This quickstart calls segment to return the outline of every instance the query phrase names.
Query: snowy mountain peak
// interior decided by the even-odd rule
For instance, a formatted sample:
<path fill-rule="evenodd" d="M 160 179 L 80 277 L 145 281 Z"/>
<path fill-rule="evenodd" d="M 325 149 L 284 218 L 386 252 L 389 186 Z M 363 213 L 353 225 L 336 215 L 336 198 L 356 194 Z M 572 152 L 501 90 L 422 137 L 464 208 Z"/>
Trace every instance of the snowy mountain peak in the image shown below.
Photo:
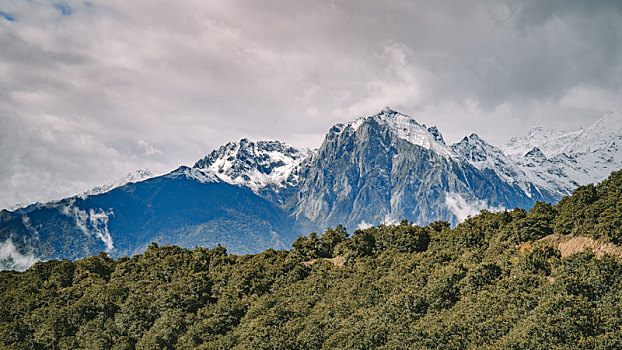
<path fill-rule="evenodd" d="M 549 178 L 544 179 L 533 171 L 530 167 L 519 164 L 507 156 L 498 148 L 488 143 L 476 134 L 473 133 L 452 146 L 453 151 L 479 170 L 490 170 L 496 174 L 501 180 L 512 186 L 517 186 L 526 195 L 530 198 L 532 198 L 544 195 L 542 191 L 547 191 L 548 195 L 556 195 L 558 191 L 555 183 L 551 186 Z M 540 153 L 545 161 L 546 159 L 540 150 L 532 152 L 535 155 Z M 529 158 L 532 162 L 535 159 Z"/>
<path fill-rule="evenodd" d="M 432 126 L 427 129 L 429 133 L 433 135 L 434 136 L 436 141 L 445 145 L 446 144 L 442 135 L 436 126 Z"/>
<path fill-rule="evenodd" d="M 531 158 L 535 160 L 539 160 L 543 161 L 547 159 L 544 153 L 537 147 L 533 147 L 530 151 L 525 154 L 525 158 Z"/>
<path fill-rule="evenodd" d="M 606 113 L 591 126 L 590 126 L 588 130 L 597 130 L 606 131 L 610 133 L 612 132 L 619 133 L 622 129 L 622 111 L 611 111 Z"/>
<path fill-rule="evenodd" d="M 557 129 L 547 129 L 541 126 L 537 126 L 529 130 L 525 136 L 512 138 L 502 148 L 505 154 L 516 159 L 521 157 L 536 147 L 542 151 L 549 159 L 559 155 L 565 154 L 569 156 L 574 156 L 591 153 L 606 152 L 612 148 L 617 149 L 617 145 L 622 139 L 622 112 L 617 111 L 613 111 L 605 114 L 586 129 L 580 129 L 576 131 L 569 132 Z"/>
<path fill-rule="evenodd" d="M 451 146 L 452 150 L 457 154 L 463 157 L 477 168 L 481 169 L 484 168 L 493 168 L 500 158 L 505 158 L 500 150 L 489 144 L 478 136 L 476 133 L 471 133 L 468 137 L 466 136 L 459 142 Z M 488 160 L 493 162 L 489 164 Z"/>
<path fill-rule="evenodd" d="M 186 166 L 181 166 L 170 173 L 165 175 L 165 177 L 174 179 L 181 178 L 185 178 L 195 180 L 201 183 L 217 183 L 221 181 L 215 174 L 209 171 L 204 171 L 200 169 L 194 168 L 190 168 Z"/>
<path fill-rule="evenodd" d="M 602 181 L 613 171 L 622 168 L 622 153 L 619 148 L 622 144 L 622 112 L 608 112 L 587 128 L 569 132 L 557 129 L 547 129 L 541 126 L 537 126 L 529 130 L 525 136 L 512 138 L 503 148 L 504 153 L 523 169 L 533 183 L 539 184 L 540 188 L 547 188 L 562 195 L 568 194 L 579 185 Z"/>
<path fill-rule="evenodd" d="M 541 126 L 536 126 L 530 129 L 525 136 L 511 138 L 502 148 L 505 154 L 516 159 L 521 158 L 536 146 L 547 158 L 551 158 L 564 154 L 571 156 L 583 155 L 592 153 L 613 152 L 616 150 L 622 139 L 622 112 L 618 111 L 611 111 L 603 115 L 595 122 L 585 129 L 581 129 L 570 132 L 557 129 L 548 129 Z"/>
<path fill-rule="evenodd" d="M 474 142 L 482 143 L 482 142 L 487 144 L 479 135 L 475 133 L 471 133 L 468 137 L 469 138 L 465 137 L 465 139 L 472 140 Z"/>
<path fill-rule="evenodd" d="M 584 154 L 604 151 L 607 153 L 612 146 L 615 150 L 622 139 L 622 113 L 613 111 L 605 114 L 586 129 L 578 132 L 577 136 L 567 148 L 567 153 L 572 154 Z"/>
<path fill-rule="evenodd" d="M 522 157 L 534 147 L 538 147 L 547 157 L 553 157 L 566 152 L 569 145 L 576 136 L 582 132 L 581 130 L 570 132 L 554 128 L 548 129 L 540 125 L 530 129 L 525 136 L 511 138 L 502 148 L 503 152 L 508 156 L 518 158 Z"/>
<path fill-rule="evenodd" d="M 83 197 L 97 195 L 105 193 L 115 188 L 120 187 L 129 183 L 134 183 L 139 182 L 145 180 L 154 176 L 150 170 L 146 169 L 139 169 L 129 173 L 124 177 L 111 183 L 98 186 L 84 192 L 79 196 Z"/>
<path fill-rule="evenodd" d="M 208 155 L 194 164 L 193 168 L 214 174 L 221 180 L 228 183 L 248 186 L 255 191 L 270 184 L 279 187 L 297 184 L 298 178 L 298 166 L 313 153 L 308 150 L 295 148 L 285 143 L 277 141 L 251 141 L 244 138 L 237 142 L 230 142 L 213 151 Z"/>
<path fill-rule="evenodd" d="M 345 125 L 339 124 L 334 127 L 331 131 L 340 133 L 349 130 L 356 132 L 362 125 L 373 121 L 381 125 L 385 126 L 398 137 L 411 143 L 433 151 L 442 156 L 448 158 L 452 158 L 455 156 L 451 150 L 445 143 L 442 135 L 436 126 L 428 128 L 424 125 L 420 124 L 412 117 L 401 113 L 387 107 L 375 115 L 358 118 L 358 119 Z"/>

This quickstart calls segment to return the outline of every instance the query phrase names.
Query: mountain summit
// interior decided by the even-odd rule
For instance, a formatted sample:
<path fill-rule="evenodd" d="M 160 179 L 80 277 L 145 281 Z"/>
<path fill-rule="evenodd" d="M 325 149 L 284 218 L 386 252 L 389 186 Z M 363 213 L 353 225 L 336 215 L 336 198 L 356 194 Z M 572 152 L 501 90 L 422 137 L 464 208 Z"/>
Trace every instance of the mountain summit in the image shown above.
<path fill-rule="evenodd" d="M 302 162 L 312 154 L 310 150 L 298 149 L 278 141 L 250 141 L 245 138 L 237 142 L 230 142 L 213 151 L 207 156 L 195 163 L 193 167 L 205 172 L 211 172 L 224 182 L 244 185 L 256 191 L 261 188 L 268 186 L 280 187 L 295 186 L 298 182 L 298 175 L 295 170 L 299 167 Z"/>
<path fill-rule="evenodd" d="M 493 209 L 531 205 L 536 200 L 551 200 L 553 195 L 541 195 L 531 198 L 516 184 L 500 177 L 493 171 L 481 170 L 459 152 L 472 154 L 479 151 L 483 157 L 493 150 L 491 146 L 481 153 L 476 142 L 454 148 L 446 145 L 438 129 L 420 124 L 410 117 L 389 109 L 385 109 L 378 114 L 358 119 L 350 123 L 337 125 L 331 128 L 315 157 L 303 166 L 296 204 L 293 210 L 297 222 L 306 224 L 305 229 L 323 228 L 341 223 L 353 228 L 390 222 L 398 222 L 404 217 L 418 224 L 425 224 L 435 220 L 446 220 L 454 224 L 483 209 Z"/>
<path fill-rule="evenodd" d="M 533 128 L 524 136 L 512 138 L 507 144 L 502 147 L 503 151 L 517 163 L 526 168 L 532 168 L 537 178 L 544 179 L 556 187 L 564 189 L 564 194 L 568 194 L 579 185 L 602 181 L 612 172 L 622 168 L 622 153 L 620 149 L 622 142 L 622 112 L 607 112 L 594 123 L 585 129 L 569 132 L 556 129 L 547 129 L 541 126 Z M 532 151 L 536 147 L 547 159 L 536 164 L 533 162 Z"/>
<path fill-rule="evenodd" d="M 409 116 L 398 112 L 387 107 L 385 107 L 382 111 L 377 114 L 371 116 L 358 118 L 358 119 L 345 125 L 345 128 L 351 128 L 354 132 L 364 124 L 372 121 L 384 126 L 397 137 L 406 141 L 414 145 L 417 145 L 435 152 L 446 157 L 452 157 L 453 155 L 450 149 L 446 146 L 442 135 L 435 126 L 427 128 L 425 124 L 419 124 L 416 120 Z M 337 127 L 343 127 L 343 124 L 338 124 Z"/>
<path fill-rule="evenodd" d="M 533 128 L 526 136 L 514 138 L 501 148 L 493 146 L 474 133 L 449 146 L 438 129 L 420 123 L 409 116 L 386 107 L 378 113 L 331 127 L 317 151 L 299 149 L 278 141 L 253 141 L 246 139 L 228 143 L 214 150 L 190 167 L 182 166 L 166 175 L 156 176 L 142 172 L 115 187 L 53 202 L 28 206 L 14 211 L 0 212 L 0 244 L 11 248 L 11 255 L 0 260 L 66 258 L 76 259 L 104 249 L 115 257 L 141 252 L 153 241 L 175 244 L 185 247 L 222 245 L 234 253 L 252 253 L 271 248 L 286 248 L 299 235 L 344 224 L 349 230 L 406 219 L 422 226 L 438 219 L 455 224 L 483 210 L 499 210 L 516 207 L 530 208 L 538 201 L 556 202 L 579 185 L 602 180 L 614 169 L 622 168 L 622 118 L 620 113 L 609 113 L 589 128 L 573 132 Z"/>

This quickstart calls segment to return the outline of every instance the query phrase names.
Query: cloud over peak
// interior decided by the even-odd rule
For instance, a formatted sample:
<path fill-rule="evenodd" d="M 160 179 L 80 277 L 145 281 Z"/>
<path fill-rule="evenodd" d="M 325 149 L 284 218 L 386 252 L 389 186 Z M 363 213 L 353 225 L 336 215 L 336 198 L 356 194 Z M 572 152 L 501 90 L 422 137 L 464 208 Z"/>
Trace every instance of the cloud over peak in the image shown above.
<path fill-rule="evenodd" d="M 438 125 L 450 142 L 474 131 L 497 145 L 534 124 L 572 128 L 588 125 L 604 111 L 617 108 L 622 87 L 622 11 L 618 1 L 429 1 L 313 1 L 297 2 L 267 1 L 192 1 L 157 2 L 141 0 L 38 2 L 10 0 L 0 6 L 0 161 L 0 208 L 18 202 L 49 199 L 77 193 L 142 167 L 162 172 L 197 160 L 219 144 L 238 138 L 279 139 L 295 145 L 316 147 L 331 125 L 374 113 L 389 104 L 428 124 Z"/>

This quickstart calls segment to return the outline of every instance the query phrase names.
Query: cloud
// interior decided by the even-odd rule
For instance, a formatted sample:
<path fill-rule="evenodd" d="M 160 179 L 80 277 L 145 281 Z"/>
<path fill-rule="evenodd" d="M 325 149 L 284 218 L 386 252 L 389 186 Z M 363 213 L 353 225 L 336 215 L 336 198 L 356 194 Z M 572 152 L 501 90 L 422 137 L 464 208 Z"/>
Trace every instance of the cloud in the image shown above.
<path fill-rule="evenodd" d="M 245 137 L 253 139 L 279 139 L 291 144 L 316 148 L 333 123 L 350 121 L 363 114 L 375 113 L 388 104 L 428 125 L 437 125 L 450 143 L 473 131 L 497 145 L 537 124 L 573 129 L 588 125 L 607 110 L 619 107 L 622 83 L 622 12 L 618 1 L 538 1 L 482 0 L 474 2 L 436 1 L 323 1 L 286 2 L 271 0 L 253 2 L 188 0 L 167 2 L 109 0 L 46 2 L 9 0 L 0 9 L 0 206 L 64 197 L 116 179 L 136 169 L 147 168 L 159 174 L 193 162 L 224 142 Z"/>
<path fill-rule="evenodd" d="M 400 221 L 400 219 L 390 214 L 392 213 L 387 213 L 384 218 L 382 223 L 386 225 L 397 225 Z"/>
<path fill-rule="evenodd" d="M 415 103 L 419 101 L 421 87 L 419 81 L 419 77 L 425 74 L 422 72 L 417 72 L 418 68 L 408 62 L 413 53 L 412 50 L 406 45 L 402 43 L 392 43 L 385 46 L 382 53 L 378 56 L 386 62 L 386 70 L 382 77 L 378 79 L 369 81 L 365 83 L 366 92 L 363 99 L 352 104 L 345 109 L 339 109 L 333 114 L 346 116 L 369 115 L 378 112 L 379 106 L 399 106 L 406 102 Z"/>
<path fill-rule="evenodd" d="M 101 209 L 95 210 L 91 208 L 88 212 L 77 208 L 72 201 L 71 203 L 60 208 L 61 213 L 74 219 L 77 227 L 87 236 L 95 236 L 101 240 L 106 246 L 106 252 L 110 252 L 114 249 L 113 240 L 108 229 L 108 224 L 109 216 L 114 214 L 112 211 L 106 212 Z"/>
<path fill-rule="evenodd" d="M 14 245 L 11 239 L 4 242 L 0 242 L 0 270 L 11 270 L 24 271 L 38 261 L 40 261 L 31 253 L 22 254 L 18 251 Z"/>
<path fill-rule="evenodd" d="M 39 233 L 38 231 L 32 224 L 29 217 L 26 215 L 24 215 L 21 217 L 23 225 L 32 233 L 33 233 L 35 238 L 38 239 L 39 237 Z"/>
<path fill-rule="evenodd" d="M 373 225 L 368 223 L 367 222 L 363 220 L 362 222 L 357 225 L 357 229 L 361 229 L 359 230 L 366 229 L 372 227 L 373 227 Z"/>
<path fill-rule="evenodd" d="M 503 210 L 505 208 L 489 206 L 486 201 L 477 199 L 468 201 L 458 193 L 446 193 L 445 200 L 447 206 L 460 222 L 464 221 L 467 217 L 478 215 L 482 210 L 497 211 Z"/>

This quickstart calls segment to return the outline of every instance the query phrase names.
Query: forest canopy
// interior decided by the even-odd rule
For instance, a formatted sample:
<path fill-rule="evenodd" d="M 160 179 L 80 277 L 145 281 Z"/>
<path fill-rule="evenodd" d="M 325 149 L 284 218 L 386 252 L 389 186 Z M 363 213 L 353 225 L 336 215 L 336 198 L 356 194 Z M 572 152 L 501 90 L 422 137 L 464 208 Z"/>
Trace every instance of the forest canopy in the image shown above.
<path fill-rule="evenodd" d="M 153 243 L 144 254 L 113 260 L 103 253 L 73 262 L 67 260 L 39 262 L 24 272 L 0 271 L 0 348 L 23 349 L 157 349 L 161 348 L 208 349 L 454 349 L 480 348 L 491 349 L 571 348 L 622 349 L 622 264 L 616 254 L 597 255 L 588 249 L 564 257 L 550 239 L 551 235 L 582 236 L 604 244 L 622 244 L 622 172 L 617 172 L 598 185 L 582 186 L 555 205 L 539 202 L 530 210 L 517 209 L 493 213 L 486 210 L 451 229 L 446 222 L 434 222 L 423 228 L 407 222 L 348 232 L 341 226 L 299 238 L 288 251 L 268 250 L 260 254 L 240 256 L 228 254 L 224 247 L 185 249 Z"/>

